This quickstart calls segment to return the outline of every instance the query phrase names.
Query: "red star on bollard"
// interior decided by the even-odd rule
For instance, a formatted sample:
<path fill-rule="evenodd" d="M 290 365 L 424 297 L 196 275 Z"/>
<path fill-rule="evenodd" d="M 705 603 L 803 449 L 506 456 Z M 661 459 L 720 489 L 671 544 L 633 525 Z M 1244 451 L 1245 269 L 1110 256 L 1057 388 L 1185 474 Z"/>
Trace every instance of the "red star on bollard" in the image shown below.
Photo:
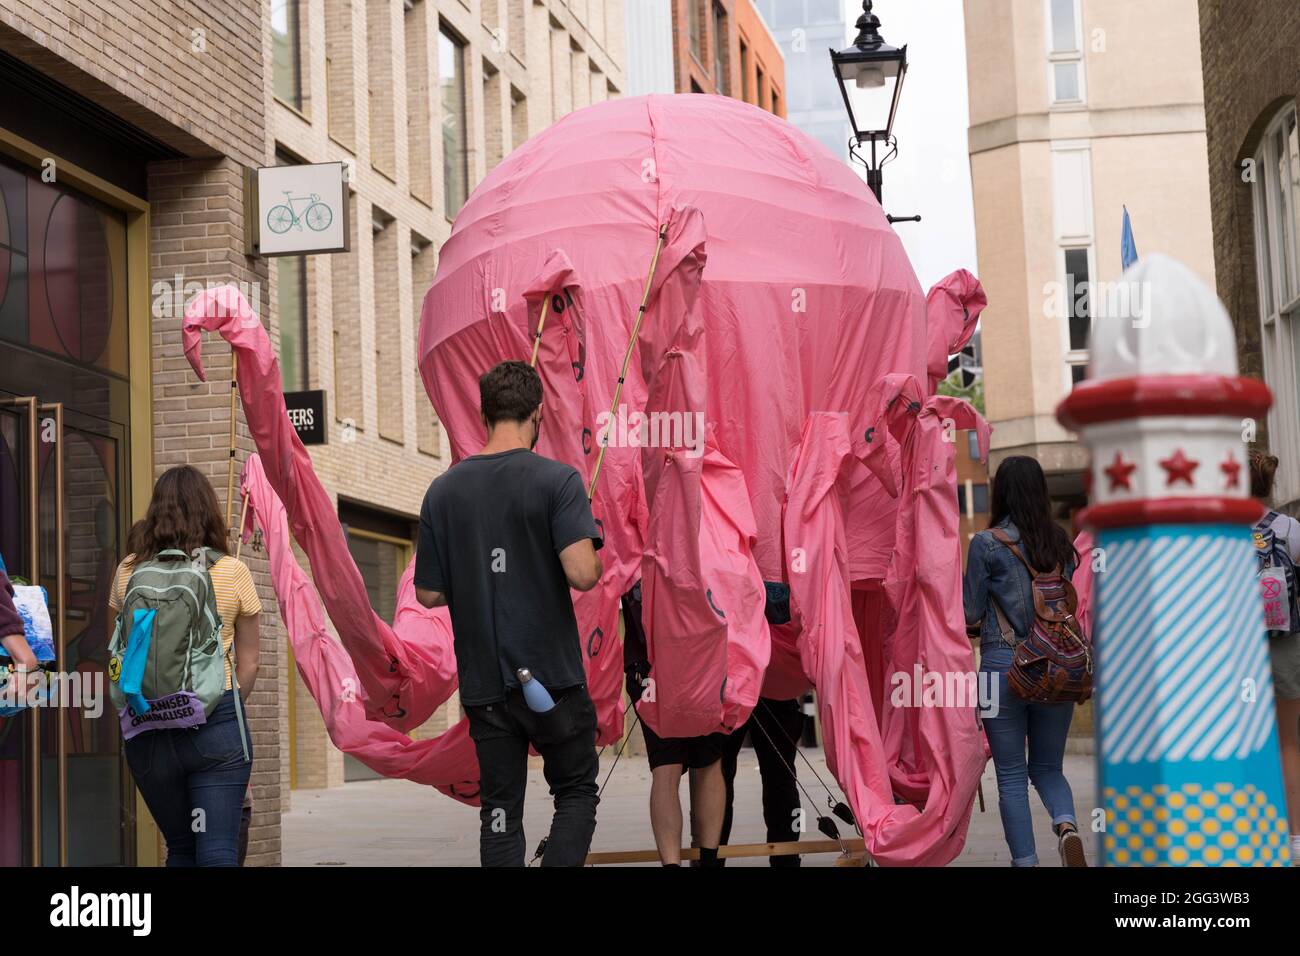
<path fill-rule="evenodd" d="M 1184 481 L 1190 486 L 1194 484 L 1192 473 L 1199 466 L 1199 462 L 1185 457 L 1182 449 L 1176 449 L 1171 457 L 1162 460 L 1158 463 L 1167 471 L 1167 486 L 1172 486 L 1178 481 Z"/>
<path fill-rule="evenodd" d="M 1220 464 L 1220 468 L 1226 476 L 1226 488 L 1239 488 L 1241 464 L 1236 461 L 1230 450 L 1226 461 Z"/>
<path fill-rule="evenodd" d="M 1134 463 L 1123 461 L 1122 452 L 1116 451 L 1114 462 L 1105 468 L 1104 472 L 1110 480 L 1110 492 L 1122 487 L 1127 490 L 1131 490 L 1131 476 L 1138 466 Z"/>

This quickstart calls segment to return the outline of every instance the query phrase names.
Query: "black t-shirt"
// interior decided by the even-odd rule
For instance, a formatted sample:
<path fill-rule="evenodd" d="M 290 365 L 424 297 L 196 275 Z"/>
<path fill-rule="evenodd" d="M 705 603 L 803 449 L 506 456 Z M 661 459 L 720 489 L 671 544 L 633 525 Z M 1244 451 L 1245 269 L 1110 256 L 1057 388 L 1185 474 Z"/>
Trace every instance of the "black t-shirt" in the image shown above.
<path fill-rule="evenodd" d="M 451 614 L 462 704 L 479 705 L 503 700 L 507 689 L 519 686 L 515 670 L 526 667 L 548 689 L 568 688 L 585 682 L 576 619 L 559 552 L 582 538 L 600 539 L 579 473 L 572 467 L 521 448 L 462 460 L 432 482 L 422 506 L 414 582 L 417 587 L 445 594 Z"/>

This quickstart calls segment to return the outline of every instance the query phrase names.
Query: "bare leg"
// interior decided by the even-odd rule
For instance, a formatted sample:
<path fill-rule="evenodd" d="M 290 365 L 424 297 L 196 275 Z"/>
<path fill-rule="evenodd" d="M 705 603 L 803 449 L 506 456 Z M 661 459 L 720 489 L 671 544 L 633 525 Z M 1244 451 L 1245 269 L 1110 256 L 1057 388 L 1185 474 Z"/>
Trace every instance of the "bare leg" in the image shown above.
<path fill-rule="evenodd" d="M 720 758 L 712 764 L 693 772 L 694 782 L 692 811 L 697 829 L 696 835 L 700 848 L 715 850 L 718 848 L 726 806 L 726 785 Z"/>
<path fill-rule="evenodd" d="M 1292 834 L 1300 833 L 1300 700 L 1288 700 L 1276 699 L 1276 705 L 1282 766 L 1290 829 Z"/>
<path fill-rule="evenodd" d="M 679 787 L 683 769 L 682 764 L 666 764 L 654 768 L 652 772 L 652 783 L 650 799 L 650 816 L 657 849 L 663 865 L 680 865 L 680 856 L 683 822 L 681 809 Z"/>

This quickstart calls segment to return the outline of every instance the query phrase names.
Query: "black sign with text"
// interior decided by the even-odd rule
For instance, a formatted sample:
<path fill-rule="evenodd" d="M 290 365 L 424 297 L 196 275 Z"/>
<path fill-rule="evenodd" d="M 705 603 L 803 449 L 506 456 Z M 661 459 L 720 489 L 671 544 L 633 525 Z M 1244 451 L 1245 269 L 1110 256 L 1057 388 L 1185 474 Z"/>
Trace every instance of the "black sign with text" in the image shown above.
<path fill-rule="evenodd" d="M 290 419 L 303 445 L 321 445 L 327 442 L 325 407 L 325 392 L 321 390 L 307 390 L 309 391 L 289 392 L 284 394 L 286 407 Z"/>

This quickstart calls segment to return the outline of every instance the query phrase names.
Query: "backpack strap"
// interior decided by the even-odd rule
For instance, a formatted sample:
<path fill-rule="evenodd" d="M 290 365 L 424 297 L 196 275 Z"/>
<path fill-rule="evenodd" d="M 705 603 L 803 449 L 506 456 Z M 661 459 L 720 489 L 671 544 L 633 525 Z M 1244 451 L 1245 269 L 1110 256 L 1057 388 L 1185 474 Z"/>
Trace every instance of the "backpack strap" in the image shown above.
<path fill-rule="evenodd" d="M 1010 550 L 1022 563 L 1030 575 L 1032 580 L 1036 579 L 1039 575 L 1047 572 L 1040 572 L 1030 565 L 1017 543 L 1011 539 L 1004 529 L 997 528 L 991 529 L 993 537 Z M 1058 563 L 1050 573 L 1061 574 L 1062 570 Z"/>
<path fill-rule="evenodd" d="M 993 607 L 999 627 L 1000 636 L 1003 642 L 1007 647 L 1014 648 L 1018 642 L 1018 637 L 1009 623 L 996 599 L 990 594 L 989 602 Z"/>

